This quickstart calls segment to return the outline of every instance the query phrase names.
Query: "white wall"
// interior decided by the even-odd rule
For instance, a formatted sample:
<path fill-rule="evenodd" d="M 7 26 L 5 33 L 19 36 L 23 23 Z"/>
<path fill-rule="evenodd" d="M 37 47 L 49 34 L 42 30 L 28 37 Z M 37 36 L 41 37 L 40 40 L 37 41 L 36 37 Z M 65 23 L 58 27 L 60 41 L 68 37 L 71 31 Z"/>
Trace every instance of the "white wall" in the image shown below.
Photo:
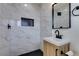
<path fill-rule="evenodd" d="M 63 37 L 64 37 L 69 40 L 70 40 L 71 45 L 70 46 L 71 50 L 73 51 L 75 55 L 79 55 L 79 45 L 78 47 L 79 43 L 79 16 L 73 16 L 71 12 L 71 27 L 70 29 L 61 29 L 59 30 L 61 35 L 63 35 Z M 51 26 L 52 22 L 51 24 L 52 16 L 52 5 L 50 4 L 42 4 L 43 6 L 43 11 L 42 15 L 43 15 L 47 16 L 42 18 L 45 18 L 42 20 L 46 20 L 51 23 L 50 24 L 49 26 Z M 72 10 L 75 6 L 79 5 L 79 4 L 73 4 L 75 3 L 71 4 L 71 10 L 72 12 Z M 56 35 L 54 34 L 56 33 L 54 33 L 56 29 L 52 29 L 52 36 Z M 47 34 L 42 34 L 45 35 Z M 79 11 L 78 10 L 78 12 L 79 12 Z M 48 28 L 49 28 L 49 27 L 48 26 Z"/>

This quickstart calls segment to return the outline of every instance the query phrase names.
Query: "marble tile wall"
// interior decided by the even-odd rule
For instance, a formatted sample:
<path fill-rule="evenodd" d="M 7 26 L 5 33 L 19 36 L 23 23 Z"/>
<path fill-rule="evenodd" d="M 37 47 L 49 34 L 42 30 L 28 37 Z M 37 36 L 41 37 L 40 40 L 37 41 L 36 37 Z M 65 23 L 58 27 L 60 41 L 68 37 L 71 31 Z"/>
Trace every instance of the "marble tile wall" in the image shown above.
<path fill-rule="evenodd" d="M 49 3 L 43 3 L 42 5 L 41 3 L 41 7 L 40 20 L 40 32 L 41 44 L 41 49 L 43 49 L 43 39 L 44 37 L 48 37 L 52 36 L 52 13 L 49 13 L 52 11 L 51 4 Z"/>
<path fill-rule="evenodd" d="M 52 36 L 52 24 L 51 26 L 52 22 L 52 18 L 50 17 L 52 17 L 52 13 L 49 12 L 52 10 L 50 4 L 31 4 L 29 3 L 26 8 L 24 5 L 25 4 L 20 3 L 22 4 L 15 4 L 17 3 L 10 4 L 12 3 L 7 4 L 9 3 L 3 3 L 5 4 L 0 4 L 0 47 L 1 47 L 0 51 L 0 55 L 19 55 L 23 53 L 25 53 L 38 49 L 42 49 L 43 47 L 43 38 L 46 37 Z M 34 19 L 34 27 L 25 27 L 19 26 L 18 27 L 17 22 L 21 20 L 21 17 L 32 18 Z M 11 25 L 11 29 L 8 30 L 7 28 L 7 24 L 10 24 Z"/>
<path fill-rule="evenodd" d="M 37 4 L 27 4 L 27 7 L 23 6 L 25 5 L 21 3 L 22 4 L 11 3 L 13 4 L 9 3 L 11 4 L 6 3 L 2 4 L 4 3 L 0 4 L 0 21 L 3 21 L 1 22 L 0 23 L 1 24 L 2 22 L 2 25 L 0 25 L 0 47 L 1 47 L 0 52 L 1 52 L 0 55 L 20 55 L 20 54 L 29 52 L 40 48 L 40 14 L 39 10 L 40 8 L 38 7 L 41 7 Z M 34 27 L 21 27 L 17 26 L 17 21 L 20 21 L 21 19 L 21 17 L 32 18 L 34 19 Z M 8 22 L 12 27 L 10 27 L 12 28 L 8 30 L 7 27 Z"/>

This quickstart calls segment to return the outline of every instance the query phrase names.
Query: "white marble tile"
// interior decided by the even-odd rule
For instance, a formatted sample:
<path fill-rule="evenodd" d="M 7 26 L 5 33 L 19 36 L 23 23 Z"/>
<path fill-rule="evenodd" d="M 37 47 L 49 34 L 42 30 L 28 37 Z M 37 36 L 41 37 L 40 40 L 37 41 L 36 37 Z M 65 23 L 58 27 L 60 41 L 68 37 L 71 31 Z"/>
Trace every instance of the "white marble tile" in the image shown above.
<path fill-rule="evenodd" d="M 20 55 L 20 54 L 29 52 L 40 48 L 40 19 L 39 15 L 40 15 L 38 11 L 39 9 L 38 4 L 28 4 L 28 6 L 26 7 L 23 6 L 23 4 L 10 4 L 4 3 L 6 4 L 0 4 L 0 22 L 1 20 L 0 25 L 0 51 L 4 51 L 2 52 L 0 52 L 0 55 L 5 55 L 4 49 L 6 51 L 7 50 L 8 51 L 6 48 L 3 48 L 9 46 L 10 50 L 8 50 L 11 52 L 5 52 L 7 53 L 8 56 L 8 53 L 11 55 Z M 18 27 L 17 25 L 17 21 L 21 20 L 21 17 L 29 18 L 33 18 L 35 23 L 34 22 L 34 27 L 23 27 L 25 28 L 21 27 Z M 10 25 L 11 23 L 12 28 L 8 30 L 7 27 L 8 22 Z M 2 21 L 2 26 L 1 24 Z M 2 49 L 4 50 L 1 50 Z"/>

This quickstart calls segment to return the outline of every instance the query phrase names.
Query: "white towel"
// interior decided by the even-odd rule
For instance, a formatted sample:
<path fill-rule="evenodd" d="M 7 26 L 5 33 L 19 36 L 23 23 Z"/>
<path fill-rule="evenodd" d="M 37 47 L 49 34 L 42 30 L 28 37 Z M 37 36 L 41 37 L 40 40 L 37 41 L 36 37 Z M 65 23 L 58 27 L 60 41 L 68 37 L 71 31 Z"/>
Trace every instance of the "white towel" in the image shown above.
<path fill-rule="evenodd" d="M 75 54 L 71 51 L 68 51 L 66 54 L 69 56 L 73 56 Z"/>

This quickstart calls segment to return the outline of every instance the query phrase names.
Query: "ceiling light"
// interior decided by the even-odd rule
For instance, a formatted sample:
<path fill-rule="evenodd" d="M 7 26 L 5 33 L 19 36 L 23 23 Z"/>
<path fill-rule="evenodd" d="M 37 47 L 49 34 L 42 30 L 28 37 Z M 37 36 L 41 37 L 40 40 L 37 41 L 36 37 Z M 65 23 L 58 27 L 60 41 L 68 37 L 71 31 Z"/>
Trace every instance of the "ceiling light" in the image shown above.
<path fill-rule="evenodd" d="M 27 7 L 27 4 L 24 4 L 25 7 Z"/>

